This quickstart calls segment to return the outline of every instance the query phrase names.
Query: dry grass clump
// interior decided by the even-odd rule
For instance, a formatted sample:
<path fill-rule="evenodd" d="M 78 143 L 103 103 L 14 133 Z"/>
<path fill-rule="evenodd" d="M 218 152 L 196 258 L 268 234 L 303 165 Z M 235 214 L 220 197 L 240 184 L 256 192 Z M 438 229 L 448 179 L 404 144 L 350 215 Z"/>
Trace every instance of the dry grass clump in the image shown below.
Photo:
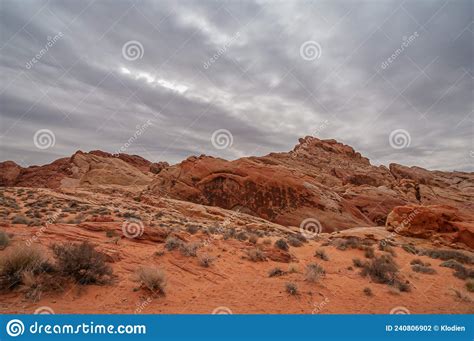
<path fill-rule="evenodd" d="M 397 265 L 394 261 L 392 257 L 388 255 L 383 255 L 379 257 L 375 257 L 369 261 L 362 264 L 362 270 L 361 274 L 364 276 L 369 276 L 374 282 L 384 284 L 388 284 L 393 286 L 397 288 L 401 291 L 409 291 L 410 287 L 408 283 L 404 282 L 399 279 L 399 269 Z"/>
<path fill-rule="evenodd" d="M 435 259 L 448 260 L 452 259 L 465 264 L 470 264 L 474 263 L 474 259 L 470 256 L 467 254 L 460 251 L 454 250 L 425 250 L 424 249 L 423 254 Z"/>
<path fill-rule="evenodd" d="M 199 243 L 182 243 L 180 247 L 181 254 L 187 257 L 196 257 L 197 255 L 197 250 L 199 249 L 200 245 Z"/>
<path fill-rule="evenodd" d="M 256 247 L 257 248 L 252 248 L 247 251 L 247 254 L 250 260 L 254 262 L 263 261 L 265 261 L 266 258 L 264 252 L 260 249 Z"/>
<path fill-rule="evenodd" d="M 301 247 L 303 244 L 303 242 L 295 236 L 291 236 L 287 238 L 287 240 L 288 244 L 294 247 Z"/>
<path fill-rule="evenodd" d="M 367 287 L 363 289 L 363 291 L 365 295 L 370 297 L 374 295 L 373 294 L 372 290 L 368 287 Z"/>
<path fill-rule="evenodd" d="M 138 279 L 146 288 L 152 292 L 157 295 L 165 295 L 166 280 L 166 276 L 163 270 L 153 267 L 140 267 L 136 272 Z"/>
<path fill-rule="evenodd" d="M 286 273 L 281 269 L 282 268 L 276 267 L 272 269 L 268 272 L 269 277 L 273 277 L 280 276 L 284 275 Z"/>
<path fill-rule="evenodd" d="M 179 239 L 175 237 L 171 236 L 169 236 L 165 241 L 165 248 L 169 251 L 171 251 L 178 248 L 182 245 L 183 242 Z"/>
<path fill-rule="evenodd" d="M 24 274 L 29 273 L 35 275 L 52 270 L 52 266 L 48 262 L 45 257 L 42 250 L 34 246 L 27 247 L 23 245 L 11 249 L 5 253 L 0 261 L 0 290 L 5 291 L 10 291 L 22 284 L 23 284 Z"/>
<path fill-rule="evenodd" d="M 297 295 L 298 293 L 298 289 L 296 285 L 296 284 L 289 282 L 291 283 L 286 283 L 285 286 L 286 292 L 290 294 L 291 295 Z"/>
<path fill-rule="evenodd" d="M 329 258 L 326 253 L 325 250 L 321 249 L 317 249 L 319 250 L 316 250 L 314 256 L 320 259 L 325 261 L 329 261 Z"/>
<path fill-rule="evenodd" d="M 440 264 L 441 267 L 445 267 L 450 268 L 455 270 L 454 275 L 454 276 L 459 278 L 462 279 L 474 278 L 474 270 L 466 268 L 465 266 L 456 260 L 452 259 L 450 259 Z"/>
<path fill-rule="evenodd" d="M 30 220 L 26 217 L 23 215 L 15 215 L 12 220 L 12 224 L 23 224 L 28 225 L 30 222 Z"/>
<path fill-rule="evenodd" d="M 214 260 L 215 259 L 211 256 L 207 254 L 202 254 L 198 256 L 198 260 L 200 265 L 207 268 L 208 267 L 211 265 Z"/>
<path fill-rule="evenodd" d="M 325 271 L 320 265 L 313 263 L 311 263 L 306 266 L 305 280 L 309 282 L 317 282 L 321 277 L 325 275 Z"/>
<path fill-rule="evenodd" d="M 105 263 L 104 255 L 95 250 L 94 246 L 87 242 L 81 243 L 69 243 L 61 245 L 55 244 L 52 248 L 54 254 L 57 261 L 57 268 L 59 273 L 64 276 L 73 278 L 78 284 L 105 284 L 111 281 L 112 274 L 112 270 L 110 266 Z"/>
<path fill-rule="evenodd" d="M 428 266 L 417 264 L 413 265 L 412 266 L 412 270 L 415 272 L 427 274 L 435 274 L 436 272 L 434 269 L 429 266 Z"/>

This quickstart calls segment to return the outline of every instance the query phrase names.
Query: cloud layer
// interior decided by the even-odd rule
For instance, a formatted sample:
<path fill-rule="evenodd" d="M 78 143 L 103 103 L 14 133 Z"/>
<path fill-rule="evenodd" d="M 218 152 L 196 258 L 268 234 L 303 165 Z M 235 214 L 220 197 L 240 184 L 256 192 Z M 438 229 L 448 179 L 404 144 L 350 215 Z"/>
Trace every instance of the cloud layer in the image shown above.
<path fill-rule="evenodd" d="M 191 155 L 208 154 L 229 159 L 291 149 L 300 137 L 307 135 L 335 139 L 351 145 L 377 164 L 399 163 L 446 170 L 474 170 L 473 74 L 473 2 L 463 1 L 276 1 L 91 1 L 87 2 L 45 1 L 26 2 L 3 0 L 0 9 L 0 70 L 2 79 L 0 93 L 0 160 L 10 159 L 24 165 L 42 164 L 77 151 L 99 149 L 112 152 L 125 148 L 127 153 L 140 155 L 152 161 L 178 162 Z M 226 129 L 232 134 L 233 142 L 227 149 L 214 148 L 211 137 L 217 129 Z M 54 136 L 54 145 L 41 149 L 33 138 L 39 129 L 48 129 Z M 403 132 L 398 146 L 390 137 L 395 130 Z"/>

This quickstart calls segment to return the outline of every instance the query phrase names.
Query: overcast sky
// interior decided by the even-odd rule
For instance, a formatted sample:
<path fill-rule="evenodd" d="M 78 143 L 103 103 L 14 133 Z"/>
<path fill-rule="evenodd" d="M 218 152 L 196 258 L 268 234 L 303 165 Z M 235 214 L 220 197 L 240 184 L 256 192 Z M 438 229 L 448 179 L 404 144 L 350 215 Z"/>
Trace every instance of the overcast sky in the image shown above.
<path fill-rule="evenodd" d="M 472 0 L 412 1 L 113 1 L 26 1 L 0 0 L 0 114 L 0 160 L 13 160 L 22 165 L 44 164 L 79 150 L 123 151 L 140 155 L 152 161 L 178 162 L 191 155 L 206 154 L 230 159 L 292 149 L 300 136 L 312 135 L 321 138 L 333 138 L 352 146 L 377 164 L 399 163 L 443 170 L 474 170 L 473 57 L 473 4 Z M 219 134 L 222 128 L 231 145 Z"/>

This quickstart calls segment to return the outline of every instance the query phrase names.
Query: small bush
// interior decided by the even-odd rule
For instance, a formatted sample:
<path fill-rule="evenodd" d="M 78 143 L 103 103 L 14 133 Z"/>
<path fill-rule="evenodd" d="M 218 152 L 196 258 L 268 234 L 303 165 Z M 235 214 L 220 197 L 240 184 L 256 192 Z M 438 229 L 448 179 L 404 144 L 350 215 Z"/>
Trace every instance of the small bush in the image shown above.
<path fill-rule="evenodd" d="M 424 250 L 423 254 L 435 259 L 448 260 L 453 259 L 461 263 L 470 264 L 474 262 L 474 260 L 468 255 L 460 251 L 452 250 Z"/>
<path fill-rule="evenodd" d="M 409 253 L 414 254 L 418 254 L 419 252 L 419 251 L 414 245 L 410 244 L 403 244 L 402 247 L 402 249 Z"/>
<path fill-rule="evenodd" d="M 197 251 L 200 246 L 200 244 L 198 243 L 188 243 L 186 244 L 182 243 L 180 247 L 180 250 L 183 255 L 187 257 L 196 257 L 197 255 Z"/>
<path fill-rule="evenodd" d="M 371 247 L 367 247 L 365 250 L 364 254 L 366 258 L 367 258 L 371 259 L 375 257 L 375 253 L 373 248 Z"/>
<path fill-rule="evenodd" d="M 270 239 L 264 239 L 262 242 L 262 244 L 267 245 L 271 245 L 271 243 L 272 243 Z"/>
<path fill-rule="evenodd" d="M 357 258 L 353 259 L 352 258 L 353 265 L 358 268 L 362 268 L 364 266 L 364 262 L 361 260 Z"/>
<path fill-rule="evenodd" d="M 297 284 L 291 283 L 286 283 L 285 287 L 288 294 L 289 293 L 291 295 L 297 295 L 298 293 L 298 289 L 296 285 Z"/>
<path fill-rule="evenodd" d="M 25 224 L 25 225 L 29 224 L 30 220 L 26 217 L 23 215 L 15 215 L 12 220 L 12 224 Z"/>
<path fill-rule="evenodd" d="M 73 278 L 78 284 L 102 284 L 107 283 L 110 281 L 112 274 L 112 270 L 110 266 L 105 263 L 104 255 L 95 250 L 94 246 L 87 242 L 81 243 L 69 243 L 61 245 L 55 244 L 52 248 L 54 255 L 57 260 L 58 270 L 61 274 Z"/>
<path fill-rule="evenodd" d="M 288 269 L 288 273 L 298 273 L 298 266 L 295 264 L 289 264 Z"/>
<path fill-rule="evenodd" d="M 171 251 L 178 248 L 182 245 L 182 241 L 179 239 L 175 237 L 171 236 L 168 236 L 165 242 L 165 248 L 169 251 Z"/>
<path fill-rule="evenodd" d="M 2 250 L 6 248 L 9 244 L 10 243 L 10 239 L 7 233 L 3 231 L 0 231 L 0 250 Z"/>
<path fill-rule="evenodd" d="M 279 239 L 275 242 L 275 246 L 280 249 L 286 251 L 288 251 L 289 247 L 287 243 L 284 239 Z"/>
<path fill-rule="evenodd" d="M 470 292 L 474 292 L 474 281 L 470 280 L 466 282 L 466 289 Z"/>
<path fill-rule="evenodd" d="M 158 295 L 165 295 L 166 279 L 165 273 L 160 269 L 153 267 L 140 267 L 137 271 L 138 280 L 149 290 L 154 293 Z"/>
<path fill-rule="evenodd" d="M 261 249 L 257 248 L 252 248 L 247 251 L 247 254 L 250 260 L 255 262 L 260 261 L 264 261 L 266 258 L 264 253 Z"/>
<path fill-rule="evenodd" d="M 423 261 L 420 259 L 416 258 L 416 259 L 411 260 L 410 264 L 413 265 L 420 265 L 424 266 L 425 265 Z"/>
<path fill-rule="evenodd" d="M 46 260 L 42 252 L 39 248 L 32 246 L 28 247 L 24 246 L 19 246 L 9 250 L 11 251 L 2 256 L 0 263 L 0 290 L 11 290 L 13 289 L 22 283 L 24 274 L 30 272 L 36 275 L 42 272 L 50 271 L 52 267 Z"/>
<path fill-rule="evenodd" d="M 379 256 L 381 257 L 376 257 L 370 261 L 363 264 L 363 268 L 362 273 L 363 276 L 370 276 L 372 280 L 378 283 L 384 283 L 393 284 L 397 278 L 398 267 L 391 257 L 386 255 Z"/>
<path fill-rule="evenodd" d="M 461 279 L 474 278 L 474 270 L 469 269 L 464 266 L 464 265 L 453 259 L 450 259 L 440 264 L 441 267 L 447 267 L 455 270 L 454 275 L 454 276 L 459 278 Z"/>
<path fill-rule="evenodd" d="M 246 233 L 242 231 L 240 232 L 236 235 L 236 239 L 242 241 L 244 241 L 248 239 L 248 237 Z"/>
<path fill-rule="evenodd" d="M 321 260 L 328 261 L 329 261 L 329 258 L 326 253 L 325 250 L 321 249 L 317 249 L 319 250 L 316 250 L 314 256 L 321 259 Z"/>
<path fill-rule="evenodd" d="M 297 238 L 293 236 L 289 236 L 287 240 L 289 245 L 290 245 L 294 247 L 301 247 L 303 244 L 304 243 Z"/>
<path fill-rule="evenodd" d="M 435 270 L 428 266 L 417 264 L 413 265 L 412 266 L 412 270 L 415 272 L 429 274 L 435 274 L 436 272 Z"/>
<path fill-rule="evenodd" d="M 273 277 L 280 276 L 286 273 L 281 269 L 277 267 L 276 267 L 272 269 L 271 269 L 268 274 L 269 274 L 269 277 Z"/>
<path fill-rule="evenodd" d="M 379 245 L 379 250 L 386 252 L 387 252 L 393 256 L 394 257 L 396 257 L 396 253 L 393 247 L 386 242 L 380 242 Z"/>
<path fill-rule="evenodd" d="M 214 258 L 207 254 L 202 254 L 198 256 L 198 260 L 200 265 L 207 268 L 208 267 L 211 265 L 214 260 Z"/>
<path fill-rule="evenodd" d="M 253 244 L 257 244 L 258 240 L 258 236 L 255 234 L 251 234 L 249 237 L 249 242 Z"/>
<path fill-rule="evenodd" d="M 365 295 L 370 297 L 374 295 L 373 294 L 372 290 L 368 287 L 367 287 L 363 289 L 363 291 Z"/>
<path fill-rule="evenodd" d="M 335 245 L 338 250 L 344 251 L 348 249 L 364 249 L 368 246 L 370 246 L 371 241 L 365 240 L 361 240 L 360 238 L 354 237 L 350 237 L 346 239 L 336 239 L 333 241 Z"/>
<path fill-rule="evenodd" d="M 188 226 L 187 224 L 186 231 L 191 234 L 195 234 L 198 230 L 199 228 L 198 226 L 193 224 L 189 224 Z"/>
<path fill-rule="evenodd" d="M 321 277 L 325 275 L 325 271 L 322 267 L 317 264 L 313 263 L 311 263 L 306 266 L 306 269 L 305 280 L 311 282 L 317 282 Z"/>

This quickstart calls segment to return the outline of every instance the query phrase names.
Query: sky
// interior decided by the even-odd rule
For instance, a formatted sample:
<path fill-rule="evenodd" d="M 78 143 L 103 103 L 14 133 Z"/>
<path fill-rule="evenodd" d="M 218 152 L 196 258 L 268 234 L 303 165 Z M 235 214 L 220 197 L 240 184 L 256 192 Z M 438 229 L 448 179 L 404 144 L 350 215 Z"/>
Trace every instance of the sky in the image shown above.
<path fill-rule="evenodd" d="M 140 155 L 150 161 L 176 163 L 192 155 L 204 154 L 229 159 L 291 150 L 298 142 L 298 138 L 310 135 L 323 139 L 334 139 L 352 146 L 377 165 L 392 162 L 431 169 L 474 171 L 473 71 L 474 55 L 473 2 L 469 0 L 397 1 L 354 0 L 334 1 L 118 1 L 91 0 L 26 1 L 0 0 L 0 161 L 12 160 L 23 166 L 44 164 L 78 151 L 100 150 Z"/>

